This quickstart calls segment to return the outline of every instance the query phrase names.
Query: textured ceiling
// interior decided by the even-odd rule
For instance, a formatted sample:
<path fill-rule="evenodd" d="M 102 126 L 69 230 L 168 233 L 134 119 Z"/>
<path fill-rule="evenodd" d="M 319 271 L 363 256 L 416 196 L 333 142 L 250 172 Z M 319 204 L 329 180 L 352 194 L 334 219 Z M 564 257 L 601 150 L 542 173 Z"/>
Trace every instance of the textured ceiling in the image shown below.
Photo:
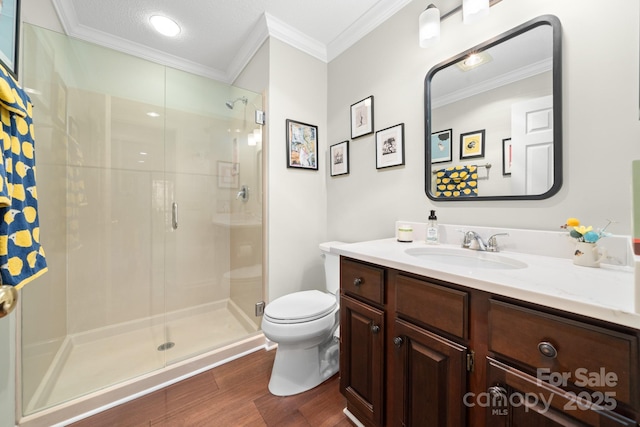
<path fill-rule="evenodd" d="M 52 0 L 66 32 L 72 36 L 114 48 L 221 80 L 231 81 L 269 35 L 275 35 L 325 61 L 330 60 L 412 0 L 173 0 Z M 173 39 L 158 34 L 149 26 L 148 19 L 152 14 L 164 14 L 176 20 L 182 28 L 181 34 Z"/>
<path fill-rule="evenodd" d="M 112 48 L 173 67 L 231 83 L 267 38 L 273 36 L 324 61 L 330 61 L 410 2 L 418 0 L 166 0 L 51 0 L 66 33 L 70 36 Z M 161 14 L 174 18 L 183 29 L 176 38 L 168 38 L 157 33 L 151 27 L 148 20 L 152 14 Z M 462 0 L 432 0 L 424 2 L 425 6 L 432 2 L 438 7 L 443 15 L 460 5 Z"/>

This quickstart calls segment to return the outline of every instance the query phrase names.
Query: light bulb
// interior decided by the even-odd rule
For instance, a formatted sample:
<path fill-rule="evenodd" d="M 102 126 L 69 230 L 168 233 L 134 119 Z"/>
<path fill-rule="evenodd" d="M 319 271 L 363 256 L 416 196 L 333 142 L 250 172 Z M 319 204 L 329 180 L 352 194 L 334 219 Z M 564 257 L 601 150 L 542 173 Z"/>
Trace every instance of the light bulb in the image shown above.
<path fill-rule="evenodd" d="M 419 35 L 420 47 L 425 48 L 433 45 L 440 40 L 440 13 L 437 7 L 431 4 L 420 14 L 419 21 Z"/>
<path fill-rule="evenodd" d="M 173 20 L 165 16 L 155 15 L 148 18 L 153 27 L 160 33 L 166 36 L 170 37 L 174 37 L 178 35 L 181 31 L 181 29 L 177 23 Z"/>

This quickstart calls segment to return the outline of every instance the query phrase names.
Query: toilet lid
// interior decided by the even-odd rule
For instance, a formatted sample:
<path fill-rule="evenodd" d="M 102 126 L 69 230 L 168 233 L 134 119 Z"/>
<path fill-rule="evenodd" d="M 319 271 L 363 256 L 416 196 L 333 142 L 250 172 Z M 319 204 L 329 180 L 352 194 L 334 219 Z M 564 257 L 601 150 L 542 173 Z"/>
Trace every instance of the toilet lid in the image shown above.
<path fill-rule="evenodd" d="M 268 304 L 265 309 L 265 316 L 275 323 L 299 323 L 314 320 L 325 316 L 336 308 L 337 304 L 335 295 L 315 290 L 297 292 L 280 297 Z"/>

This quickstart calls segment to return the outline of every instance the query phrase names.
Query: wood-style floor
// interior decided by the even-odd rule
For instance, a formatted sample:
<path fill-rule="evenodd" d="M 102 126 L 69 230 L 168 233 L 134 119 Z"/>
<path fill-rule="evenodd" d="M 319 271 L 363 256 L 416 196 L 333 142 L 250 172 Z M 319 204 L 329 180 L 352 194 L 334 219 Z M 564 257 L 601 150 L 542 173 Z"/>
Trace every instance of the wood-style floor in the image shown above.
<path fill-rule="evenodd" d="M 351 425 L 342 411 L 345 406 L 345 400 L 339 392 L 338 374 L 314 389 L 294 396 L 278 397 L 270 394 L 267 387 L 275 352 L 261 350 L 152 393 L 72 424 L 73 427 L 178 426 L 211 426 L 230 427 L 237 426 L 347 427 Z"/>

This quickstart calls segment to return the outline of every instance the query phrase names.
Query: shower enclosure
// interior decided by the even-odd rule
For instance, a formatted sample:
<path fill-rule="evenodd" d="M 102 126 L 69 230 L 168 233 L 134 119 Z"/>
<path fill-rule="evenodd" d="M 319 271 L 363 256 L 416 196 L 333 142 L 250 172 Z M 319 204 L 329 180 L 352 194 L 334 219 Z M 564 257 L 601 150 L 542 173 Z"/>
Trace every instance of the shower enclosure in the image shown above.
<path fill-rule="evenodd" d="M 259 335 L 260 318 L 255 316 L 254 305 L 263 299 L 262 271 L 261 126 L 255 123 L 255 111 L 262 107 L 261 95 L 32 26 L 23 25 L 22 85 L 33 100 L 41 237 L 50 271 L 21 290 L 19 369 L 22 415 L 27 416 L 143 378 L 190 360 Z"/>

